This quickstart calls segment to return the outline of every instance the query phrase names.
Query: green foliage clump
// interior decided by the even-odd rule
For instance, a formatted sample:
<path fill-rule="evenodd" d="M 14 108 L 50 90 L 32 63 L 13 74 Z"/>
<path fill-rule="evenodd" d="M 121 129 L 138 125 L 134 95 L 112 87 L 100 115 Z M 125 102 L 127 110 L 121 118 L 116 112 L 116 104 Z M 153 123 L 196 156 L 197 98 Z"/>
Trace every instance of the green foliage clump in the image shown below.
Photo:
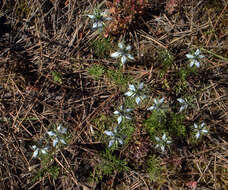
<path fill-rule="evenodd" d="M 98 57 L 103 58 L 108 57 L 110 52 L 112 48 L 112 46 L 110 42 L 110 38 L 105 38 L 101 37 L 93 41 L 92 45 L 93 47 L 94 53 L 93 51 L 94 55 L 96 55 Z"/>
<path fill-rule="evenodd" d="M 166 132 L 166 115 L 164 114 L 165 113 L 160 111 L 154 110 L 150 116 L 149 117 L 149 118 L 144 121 L 144 124 L 148 132 L 152 139 L 154 139 L 154 136 L 159 135 L 159 134 L 164 132 L 165 130 Z"/>
<path fill-rule="evenodd" d="M 167 121 L 168 131 L 172 134 L 176 136 L 184 136 L 185 138 L 186 134 L 186 128 L 183 124 L 184 119 L 185 119 L 183 114 L 177 113 L 170 113 L 169 118 L 168 120 L 167 118 Z"/>
<path fill-rule="evenodd" d="M 92 65 L 94 66 L 90 67 L 88 71 L 91 76 L 96 80 L 99 80 L 101 78 L 105 71 L 103 66 L 99 65 Z"/>
<path fill-rule="evenodd" d="M 54 81 L 55 82 L 61 84 L 62 84 L 62 78 L 61 73 L 60 73 L 56 71 L 52 71 L 52 73 L 51 71 L 52 77 Z"/>
<path fill-rule="evenodd" d="M 116 157 L 118 156 L 113 155 L 113 152 L 108 149 L 107 148 L 105 152 L 101 154 L 101 159 L 100 163 L 96 166 L 95 171 L 95 179 L 100 180 L 102 180 L 104 176 L 110 176 L 114 174 L 115 172 L 120 173 L 121 173 L 128 170 L 129 169 L 127 165 L 128 164 L 126 160 Z"/>
<path fill-rule="evenodd" d="M 116 86 L 123 87 L 123 90 L 125 90 L 128 84 L 128 82 L 129 82 L 133 79 L 128 75 L 124 75 L 122 71 L 123 70 L 118 69 L 114 70 L 115 69 L 111 69 L 107 70 L 107 76 Z"/>
<path fill-rule="evenodd" d="M 59 167 L 55 165 L 50 165 L 52 166 L 47 166 L 39 169 L 35 174 L 35 175 L 32 180 L 34 184 L 37 180 L 38 181 L 47 176 L 49 176 L 55 180 L 57 179 L 59 175 L 59 171 L 60 169 Z"/>
<path fill-rule="evenodd" d="M 146 170 L 149 175 L 150 179 L 153 181 L 157 181 L 161 176 L 161 170 L 160 161 L 154 156 L 150 156 L 147 161 L 146 164 Z"/>
<path fill-rule="evenodd" d="M 173 63 L 174 60 L 174 56 L 167 50 L 163 50 L 159 52 L 159 60 L 162 64 L 162 74 L 163 74 L 170 68 Z"/>
<path fill-rule="evenodd" d="M 186 128 L 183 124 L 183 122 L 185 118 L 183 114 L 179 113 L 174 113 L 172 112 L 168 113 L 155 110 L 154 110 L 150 116 L 149 117 L 149 118 L 144 121 L 144 124 L 152 140 L 154 140 L 154 137 L 164 133 L 167 132 L 173 136 L 184 137 L 187 135 L 186 132 Z"/>

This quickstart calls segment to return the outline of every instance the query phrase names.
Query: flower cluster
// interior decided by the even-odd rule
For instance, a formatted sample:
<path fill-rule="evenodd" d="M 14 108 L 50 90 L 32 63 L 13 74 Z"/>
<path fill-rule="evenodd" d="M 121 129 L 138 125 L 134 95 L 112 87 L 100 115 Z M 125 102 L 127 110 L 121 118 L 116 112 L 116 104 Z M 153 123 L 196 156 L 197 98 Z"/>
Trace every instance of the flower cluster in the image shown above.
<path fill-rule="evenodd" d="M 51 137 L 53 138 L 53 147 L 57 147 L 55 146 L 60 143 L 65 144 L 66 144 L 65 140 L 62 138 L 62 134 L 63 135 L 67 133 L 67 129 L 63 127 L 62 127 L 61 123 L 60 126 L 59 124 L 55 132 L 53 131 L 48 131 L 47 134 Z"/>
<path fill-rule="evenodd" d="M 102 30 L 105 25 L 105 21 L 110 21 L 111 19 L 112 18 L 108 17 L 108 15 L 107 11 L 101 12 L 99 10 L 95 10 L 93 14 L 92 15 L 88 15 L 89 18 L 93 20 L 93 24 L 92 28 L 95 29 L 97 29 Z"/>
<path fill-rule="evenodd" d="M 199 125 L 198 126 L 195 122 L 194 125 L 194 130 L 196 139 L 199 139 L 201 135 L 209 133 L 208 132 L 208 130 L 207 130 L 204 122 L 202 123 Z"/>
<path fill-rule="evenodd" d="M 110 139 L 108 147 L 112 147 L 110 146 L 121 144 L 122 146 L 123 142 L 122 137 L 121 139 L 119 133 L 118 135 L 117 127 L 115 127 L 113 131 L 107 131 L 109 130 L 104 131 L 105 134 L 111 137 L 111 141 Z"/>
<path fill-rule="evenodd" d="M 131 51 L 131 47 L 130 45 L 124 46 L 126 45 L 122 42 L 119 42 L 118 45 L 119 49 L 118 51 L 111 54 L 111 57 L 114 58 L 121 58 L 121 65 L 124 65 L 126 63 L 127 59 L 134 60 L 134 57 L 130 54 L 129 53 L 130 49 Z"/>
<path fill-rule="evenodd" d="M 34 151 L 32 157 L 33 158 L 35 158 L 39 155 L 43 154 L 47 154 L 48 148 L 49 150 L 49 147 L 39 148 L 35 145 L 33 145 L 32 148 Z"/>
<path fill-rule="evenodd" d="M 115 111 L 114 114 L 117 115 L 118 115 L 117 122 L 118 120 L 118 124 L 120 124 L 121 123 L 123 119 L 127 119 L 130 120 L 131 118 L 129 115 L 130 112 L 134 110 L 129 108 L 128 109 L 124 109 L 122 105 L 121 105 L 119 109 L 120 110 Z"/>
<path fill-rule="evenodd" d="M 162 111 L 162 105 L 164 102 L 164 97 L 160 99 L 156 99 L 155 97 L 154 101 L 154 105 L 148 108 L 147 110 L 153 111 L 154 110 L 158 111 Z"/>
<path fill-rule="evenodd" d="M 171 141 L 169 137 L 166 136 L 166 134 L 163 134 L 162 138 L 156 137 L 155 138 L 156 142 L 157 140 L 157 146 L 156 144 L 155 148 L 160 148 L 162 151 L 163 153 L 165 151 L 165 147 L 166 145 L 171 144 L 172 141 Z"/>
<path fill-rule="evenodd" d="M 182 111 L 187 109 L 188 105 L 188 103 L 186 99 L 178 98 L 177 100 L 181 105 L 180 110 L 179 108 L 179 112 L 183 112 Z"/>
<path fill-rule="evenodd" d="M 66 144 L 66 140 L 65 142 L 64 138 L 67 133 L 67 129 L 65 128 L 60 124 L 59 124 L 56 129 L 55 129 L 52 131 L 48 131 L 47 133 L 49 137 L 53 140 L 52 142 L 52 146 L 55 147 L 59 144 Z M 39 155 L 47 154 L 49 149 L 50 149 L 50 146 L 48 145 L 45 147 L 44 148 L 38 147 L 35 145 L 33 145 L 32 148 L 34 150 L 32 158 L 35 158 Z"/>
<path fill-rule="evenodd" d="M 199 68 L 200 67 L 200 63 L 199 60 L 205 57 L 204 56 L 204 55 L 199 54 L 201 53 L 199 49 L 198 48 L 194 54 L 186 54 L 186 56 L 189 60 L 190 58 L 190 67 L 193 67 L 194 65 Z"/>
<path fill-rule="evenodd" d="M 144 86 L 144 83 L 141 83 L 137 86 L 135 86 L 131 84 L 129 86 L 129 91 L 125 93 L 125 95 L 131 97 L 135 97 L 135 100 L 138 105 L 142 100 L 146 98 L 146 95 L 142 94 L 142 90 Z"/>

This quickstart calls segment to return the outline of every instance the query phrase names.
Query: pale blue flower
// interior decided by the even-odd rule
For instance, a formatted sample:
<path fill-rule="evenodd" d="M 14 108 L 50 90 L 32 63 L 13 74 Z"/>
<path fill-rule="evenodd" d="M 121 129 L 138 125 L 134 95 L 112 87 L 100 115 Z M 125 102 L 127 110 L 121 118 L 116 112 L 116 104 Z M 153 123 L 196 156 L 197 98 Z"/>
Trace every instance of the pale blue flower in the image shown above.
<path fill-rule="evenodd" d="M 135 100 L 138 105 L 142 100 L 146 98 L 146 95 L 142 94 L 142 90 L 144 86 L 144 83 L 140 83 L 136 88 L 134 85 L 129 84 L 129 91 L 125 93 L 125 95 L 131 97 L 135 97 Z"/>
<path fill-rule="evenodd" d="M 160 148 L 162 151 L 163 153 L 165 150 L 165 146 L 169 144 L 171 144 L 172 141 L 171 141 L 169 137 L 166 137 L 166 134 L 163 134 L 162 138 L 156 137 L 155 138 L 156 142 L 157 140 L 157 146 L 156 144 L 155 148 Z"/>
<path fill-rule="evenodd" d="M 102 30 L 105 25 L 105 21 L 110 21 L 111 19 L 112 18 L 108 17 L 107 11 L 101 12 L 99 10 L 95 10 L 93 14 L 92 15 L 88 15 L 89 18 L 93 20 L 93 24 L 92 28 L 95 29 L 97 29 Z"/>
<path fill-rule="evenodd" d="M 181 105 L 179 112 L 181 112 L 186 109 L 187 109 L 188 105 L 187 101 L 185 100 L 187 99 L 178 98 L 177 100 Z"/>
<path fill-rule="evenodd" d="M 194 128 L 195 134 L 196 139 L 199 139 L 201 135 L 209 133 L 208 132 L 208 131 L 206 127 L 204 122 L 202 123 L 199 125 L 198 126 L 195 122 L 194 124 Z"/>
<path fill-rule="evenodd" d="M 164 97 L 160 99 L 156 99 L 155 97 L 154 101 L 154 105 L 148 108 L 147 110 L 153 111 L 154 110 L 158 111 L 162 111 L 162 105 L 164 102 Z"/>
<path fill-rule="evenodd" d="M 62 138 L 63 135 L 67 133 L 67 129 L 61 126 L 63 125 L 59 124 L 54 133 L 54 131 L 48 131 L 47 133 L 51 138 L 52 136 L 53 142 L 53 147 L 56 147 L 58 143 L 66 144 L 65 140 Z"/>
<path fill-rule="evenodd" d="M 67 129 L 62 126 L 62 124 L 59 124 L 57 128 L 57 131 L 62 134 L 66 134 L 67 133 Z"/>
<path fill-rule="evenodd" d="M 33 145 L 32 147 L 34 150 L 34 154 L 33 152 L 32 158 L 36 158 L 39 154 L 47 154 L 48 148 L 48 147 L 43 148 L 39 148 L 35 145 Z"/>
<path fill-rule="evenodd" d="M 121 144 L 122 145 L 123 144 L 123 140 L 119 137 L 117 130 L 117 126 L 113 131 L 109 131 L 107 130 L 103 132 L 111 138 L 111 141 L 110 139 L 109 143 L 108 147 L 110 147 L 115 144 L 118 144 L 116 145 Z"/>
<path fill-rule="evenodd" d="M 118 45 L 119 49 L 118 51 L 111 54 L 111 57 L 114 58 L 121 58 L 121 65 L 125 64 L 127 60 L 127 59 L 134 60 L 134 58 L 131 54 L 127 53 L 131 51 L 131 46 L 129 45 L 125 46 L 123 42 L 119 42 Z"/>
<path fill-rule="evenodd" d="M 131 118 L 129 115 L 130 112 L 134 110 L 129 108 L 127 109 L 123 109 L 123 108 L 122 104 L 119 109 L 120 110 L 115 111 L 114 114 L 117 115 L 118 115 L 117 122 L 118 120 L 118 124 L 120 124 L 124 118 L 128 119 L 129 121 Z"/>
<path fill-rule="evenodd" d="M 199 49 L 197 49 L 195 53 L 193 55 L 191 54 L 186 54 L 186 56 L 189 60 L 190 58 L 190 67 L 193 67 L 194 65 L 199 68 L 200 66 L 200 62 L 198 61 L 206 56 L 199 54 L 201 53 Z"/>

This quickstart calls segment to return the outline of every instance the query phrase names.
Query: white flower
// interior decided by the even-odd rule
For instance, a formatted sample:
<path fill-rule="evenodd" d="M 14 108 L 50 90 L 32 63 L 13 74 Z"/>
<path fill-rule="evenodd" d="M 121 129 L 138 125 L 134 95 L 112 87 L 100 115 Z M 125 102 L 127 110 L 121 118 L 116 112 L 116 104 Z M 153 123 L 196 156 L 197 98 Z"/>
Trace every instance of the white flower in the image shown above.
<path fill-rule="evenodd" d="M 196 134 L 195 135 L 196 139 L 200 139 L 198 138 L 202 135 L 200 134 L 204 135 L 202 134 L 207 134 L 208 132 L 208 130 L 207 130 L 204 122 L 202 123 L 199 125 L 198 126 L 195 122 L 194 125 L 194 130 Z"/>
<path fill-rule="evenodd" d="M 59 133 L 66 134 L 67 133 L 67 129 L 62 126 L 62 124 L 59 124 L 57 128 L 57 130 Z"/>
<path fill-rule="evenodd" d="M 105 25 L 105 21 L 110 21 L 111 19 L 112 18 L 108 17 L 107 11 L 101 12 L 99 10 L 95 10 L 93 15 L 88 15 L 88 17 L 92 19 L 94 22 L 92 28 L 94 29 L 98 29 L 102 30 Z"/>
<path fill-rule="evenodd" d="M 177 100 L 181 105 L 179 112 L 181 112 L 186 109 L 187 109 L 188 105 L 187 101 L 185 100 L 187 99 L 178 98 Z"/>
<path fill-rule="evenodd" d="M 142 95 L 142 90 L 144 85 L 145 84 L 141 83 L 137 86 L 137 88 L 133 85 L 130 84 L 129 87 L 129 91 L 125 93 L 125 95 L 131 97 L 135 97 L 135 100 L 137 104 L 139 104 L 141 100 L 145 99 L 146 97 L 143 93 Z"/>
<path fill-rule="evenodd" d="M 161 111 L 161 107 L 164 101 L 164 97 L 160 99 L 156 99 L 155 97 L 154 101 L 154 105 L 148 108 L 147 110 L 151 110 L 150 111 L 154 110 Z"/>
<path fill-rule="evenodd" d="M 200 66 L 199 58 L 200 59 L 201 59 L 205 57 L 205 56 L 200 54 L 200 50 L 198 48 L 195 53 L 193 55 L 191 54 L 186 54 L 186 56 L 189 60 L 190 58 L 190 67 L 193 67 L 194 65 L 199 68 Z"/>
<path fill-rule="evenodd" d="M 155 140 L 156 140 L 158 144 L 154 147 L 156 148 L 160 148 L 162 151 L 163 153 L 165 150 L 165 146 L 171 143 L 173 141 L 169 140 L 170 139 L 166 137 L 166 134 L 163 134 L 162 138 L 156 137 L 155 136 Z"/>
<path fill-rule="evenodd" d="M 131 50 L 131 46 L 129 45 L 125 46 L 123 42 L 120 42 L 118 43 L 119 51 L 112 53 L 111 56 L 113 58 L 121 58 L 121 65 L 125 64 L 128 58 L 129 59 L 134 60 L 134 58 L 131 54 L 127 53 Z"/>
<path fill-rule="evenodd" d="M 124 117 L 125 118 L 129 120 L 132 118 L 127 114 L 132 111 L 134 110 L 132 109 L 123 109 L 123 106 L 120 106 L 119 110 L 114 112 L 115 115 L 119 115 L 118 116 L 117 120 L 118 122 L 119 125 L 122 121 Z"/>
<path fill-rule="evenodd" d="M 117 128 L 115 128 L 113 132 L 111 131 L 107 131 L 109 130 L 104 131 L 105 134 L 111 137 L 111 141 L 110 139 L 108 147 L 110 147 L 114 144 L 118 144 L 118 143 L 122 145 L 123 144 L 123 140 L 120 138 L 118 136 Z"/>
<path fill-rule="evenodd" d="M 65 140 L 62 138 L 63 135 L 67 133 L 67 129 L 63 127 L 62 127 L 61 123 L 60 126 L 59 124 L 56 130 L 56 132 L 50 131 L 47 132 L 48 135 L 53 138 L 53 147 L 57 147 L 56 146 L 59 142 L 63 144 L 66 144 Z"/>
<path fill-rule="evenodd" d="M 48 148 L 48 147 L 43 148 L 39 148 L 35 145 L 32 146 L 32 147 L 34 150 L 34 154 L 33 152 L 32 158 L 36 158 L 38 155 L 38 154 L 42 153 L 40 154 L 47 154 Z"/>

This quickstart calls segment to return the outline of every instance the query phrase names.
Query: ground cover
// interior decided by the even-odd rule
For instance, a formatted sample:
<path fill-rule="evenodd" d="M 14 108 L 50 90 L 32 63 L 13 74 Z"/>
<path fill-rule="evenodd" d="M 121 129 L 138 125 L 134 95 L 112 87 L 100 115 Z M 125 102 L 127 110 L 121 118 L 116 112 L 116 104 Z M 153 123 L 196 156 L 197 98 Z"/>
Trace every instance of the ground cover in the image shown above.
<path fill-rule="evenodd" d="M 224 190 L 228 188 L 228 159 L 227 155 L 228 139 L 228 122 L 227 105 L 228 85 L 227 2 L 223 0 L 207 0 L 203 1 L 191 0 L 121 0 L 106 1 L 98 0 L 15 0 L 9 1 L 3 0 L 0 5 L 0 177 L 0 189 L 56 189 L 109 190 L 192 189 L 211 189 Z"/>

